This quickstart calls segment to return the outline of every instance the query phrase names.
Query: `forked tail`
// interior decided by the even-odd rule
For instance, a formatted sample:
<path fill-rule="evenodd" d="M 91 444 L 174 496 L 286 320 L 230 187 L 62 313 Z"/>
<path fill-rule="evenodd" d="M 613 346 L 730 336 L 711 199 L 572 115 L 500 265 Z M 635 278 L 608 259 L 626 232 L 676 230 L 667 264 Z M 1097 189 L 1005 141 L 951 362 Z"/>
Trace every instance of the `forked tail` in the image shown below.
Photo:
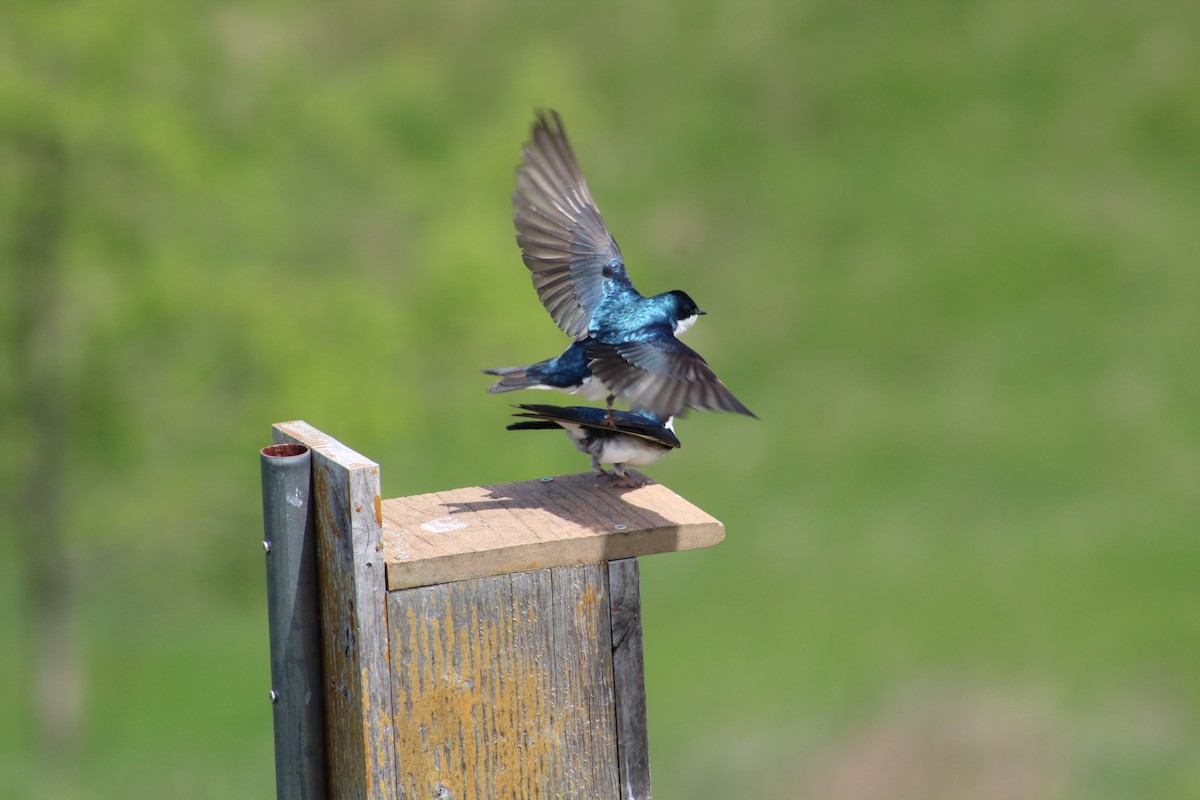
<path fill-rule="evenodd" d="M 531 387 L 538 384 L 538 380 L 528 374 L 528 367 L 501 367 L 481 370 L 486 374 L 497 375 L 501 378 L 488 388 L 488 393 L 502 393 Z"/>

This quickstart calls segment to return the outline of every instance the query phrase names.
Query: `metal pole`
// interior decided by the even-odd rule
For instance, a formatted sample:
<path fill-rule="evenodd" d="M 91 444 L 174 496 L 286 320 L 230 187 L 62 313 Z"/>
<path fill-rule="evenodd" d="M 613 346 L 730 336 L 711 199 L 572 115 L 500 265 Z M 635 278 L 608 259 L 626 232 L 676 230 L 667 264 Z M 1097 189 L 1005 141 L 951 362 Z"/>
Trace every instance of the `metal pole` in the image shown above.
<path fill-rule="evenodd" d="M 264 528 L 263 547 L 266 557 L 271 670 L 277 793 L 277 798 L 323 800 L 327 792 L 323 726 L 323 703 L 315 530 L 311 505 L 311 454 L 309 448 L 295 443 L 265 447 L 261 452 Z"/>

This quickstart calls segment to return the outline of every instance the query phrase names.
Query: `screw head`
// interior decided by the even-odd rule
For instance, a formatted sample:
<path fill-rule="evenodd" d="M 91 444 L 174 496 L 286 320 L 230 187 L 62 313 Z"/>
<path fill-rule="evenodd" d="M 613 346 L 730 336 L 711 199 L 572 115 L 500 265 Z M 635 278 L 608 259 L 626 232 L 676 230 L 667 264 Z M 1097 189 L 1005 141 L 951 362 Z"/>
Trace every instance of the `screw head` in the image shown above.
<path fill-rule="evenodd" d="M 263 551 L 265 554 L 269 554 L 271 550 L 271 542 L 268 540 L 264 540 L 262 543 Z"/>
<path fill-rule="evenodd" d="M 277 703 L 279 698 L 279 694 L 275 689 L 271 689 L 269 694 L 270 702 L 273 704 Z"/>
<path fill-rule="evenodd" d="M 538 480 L 543 483 L 548 483 L 554 481 L 554 477 L 543 477 Z"/>
<path fill-rule="evenodd" d="M 613 526 L 614 530 L 619 531 L 623 531 L 627 529 L 627 525 L 622 523 L 618 523 Z"/>

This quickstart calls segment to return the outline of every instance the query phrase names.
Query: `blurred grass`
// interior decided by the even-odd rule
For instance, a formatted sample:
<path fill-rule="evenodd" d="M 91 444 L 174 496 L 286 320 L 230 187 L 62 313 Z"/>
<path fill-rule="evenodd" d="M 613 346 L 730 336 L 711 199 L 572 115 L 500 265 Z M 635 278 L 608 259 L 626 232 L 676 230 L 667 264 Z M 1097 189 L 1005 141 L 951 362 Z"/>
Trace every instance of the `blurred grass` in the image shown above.
<path fill-rule="evenodd" d="M 583 9 L 551 4 L 174 4 L 100 0 L 90 4 L 16 4 L 0 13 L 0 136 L 52 131 L 67 144 L 73 193 L 63 257 L 70 324 L 60 344 L 72 375 L 70 551 L 62 559 L 76 577 L 88 692 L 85 736 L 77 759 L 39 761 L 28 737 L 23 577 L 0 544 L 0 714 L 0 785 L 10 797 L 260 797 L 272 791 L 271 743 L 256 451 L 274 421 L 303 417 L 382 463 L 387 496 L 581 470 L 587 462 L 556 437 L 516 437 L 503 430 L 508 404 L 485 394 L 477 368 L 545 357 L 565 344 L 536 301 L 513 243 L 508 193 L 533 107 L 561 110 L 592 188 L 643 292 L 685 288 L 710 313 L 688 338 L 763 421 L 695 414 L 678 425 L 686 447 L 650 471 L 727 523 L 728 541 L 712 551 L 643 560 L 643 581 L 654 778 L 663 797 L 1200 797 L 1200 586 L 1195 579 L 1200 493 L 1195 257 L 1200 204 L 1198 10 L 1182 4 L 1059 3 L 619 4 Z M 1025 781 L 997 779 L 981 753 L 1002 753 Z M 7 427 L 5 479 L 21 470 L 20 439 Z M 892 763 L 876 754 L 918 739 L 937 744 Z"/>

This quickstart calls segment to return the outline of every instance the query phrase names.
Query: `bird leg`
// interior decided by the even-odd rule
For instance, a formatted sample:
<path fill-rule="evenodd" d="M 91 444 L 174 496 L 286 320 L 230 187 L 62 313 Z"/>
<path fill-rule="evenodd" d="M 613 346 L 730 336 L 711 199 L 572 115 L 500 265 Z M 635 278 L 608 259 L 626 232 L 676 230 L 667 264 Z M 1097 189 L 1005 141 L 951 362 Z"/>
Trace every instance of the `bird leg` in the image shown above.
<path fill-rule="evenodd" d="M 601 478 L 620 478 L 630 488 L 636 488 L 646 484 L 634 482 L 625 472 L 623 463 L 614 463 L 612 472 L 605 470 L 602 466 L 597 456 L 592 456 L 592 467 L 598 473 L 596 477 L 596 485 L 599 486 Z"/>
<path fill-rule="evenodd" d="M 591 460 L 592 468 L 598 472 L 596 479 L 596 485 L 599 486 L 600 477 L 603 476 L 607 477 L 612 474 L 603 468 L 597 456 L 592 456 Z"/>
<path fill-rule="evenodd" d="M 609 394 L 606 400 L 607 414 L 606 412 L 605 422 L 608 426 L 615 429 L 616 427 L 615 420 L 613 416 L 613 402 L 615 399 L 615 395 Z"/>
<path fill-rule="evenodd" d="M 624 472 L 624 463 L 613 463 L 613 472 L 612 474 L 622 479 L 629 488 L 636 488 L 645 484 L 636 483 Z"/>

